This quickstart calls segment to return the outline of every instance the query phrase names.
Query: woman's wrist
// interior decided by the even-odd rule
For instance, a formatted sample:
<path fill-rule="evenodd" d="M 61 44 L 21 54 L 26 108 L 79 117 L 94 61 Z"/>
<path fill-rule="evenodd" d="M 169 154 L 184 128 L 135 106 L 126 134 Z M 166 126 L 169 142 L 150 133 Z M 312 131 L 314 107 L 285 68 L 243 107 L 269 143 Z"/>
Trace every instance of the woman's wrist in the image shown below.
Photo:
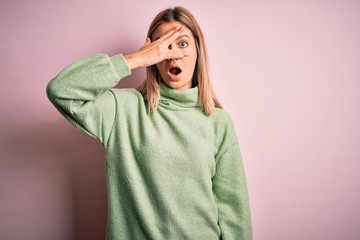
<path fill-rule="evenodd" d="M 124 55 L 124 58 L 128 65 L 131 70 L 138 68 L 139 68 L 139 65 L 137 60 L 136 59 L 136 55 L 132 53 L 133 54 L 128 54 Z"/>

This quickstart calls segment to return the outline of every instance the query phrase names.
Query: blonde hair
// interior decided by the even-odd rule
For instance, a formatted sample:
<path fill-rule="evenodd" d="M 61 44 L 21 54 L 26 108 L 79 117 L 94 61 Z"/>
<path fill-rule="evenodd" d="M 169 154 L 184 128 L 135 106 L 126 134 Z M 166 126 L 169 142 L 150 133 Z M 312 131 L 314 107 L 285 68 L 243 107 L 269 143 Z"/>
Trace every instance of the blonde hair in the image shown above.
<path fill-rule="evenodd" d="M 169 8 L 162 11 L 156 16 L 150 25 L 147 36 L 151 39 L 153 33 L 157 27 L 163 23 L 174 21 L 178 21 L 190 29 L 193 34 L 195 40 L 198 56 L 193 76 L 193 87 L 198 85 L 199 97 L 199 103 L 205 114 L 210 115 L 214 112 L 214 108 L 217 107 L 222 108 L 221 104 L 216 96 L 210 79 L 208 65 L 208 55 L 204 37 L 199 25 L 192 14 L 184 8 L 177 6 L 179 7 Z M 149 112 L 157 111 L 160 99 L 160 85 L 161 77 L 155 64 L 146 68 L 146 79 L 137 89 L 148 102 L 148 108 Z"/>

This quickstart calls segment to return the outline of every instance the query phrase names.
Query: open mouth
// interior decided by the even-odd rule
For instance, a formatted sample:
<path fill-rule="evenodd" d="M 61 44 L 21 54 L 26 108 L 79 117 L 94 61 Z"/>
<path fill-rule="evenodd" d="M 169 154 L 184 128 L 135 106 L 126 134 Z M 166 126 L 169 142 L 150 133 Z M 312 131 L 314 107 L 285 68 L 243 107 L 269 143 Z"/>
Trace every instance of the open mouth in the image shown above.
<path fill-rule="evenodd" d="M 178 67 L 172 67 L 169 69 L 169 73 L 176 76 L 177 75 L 181 73 L 183 71 Z"/>

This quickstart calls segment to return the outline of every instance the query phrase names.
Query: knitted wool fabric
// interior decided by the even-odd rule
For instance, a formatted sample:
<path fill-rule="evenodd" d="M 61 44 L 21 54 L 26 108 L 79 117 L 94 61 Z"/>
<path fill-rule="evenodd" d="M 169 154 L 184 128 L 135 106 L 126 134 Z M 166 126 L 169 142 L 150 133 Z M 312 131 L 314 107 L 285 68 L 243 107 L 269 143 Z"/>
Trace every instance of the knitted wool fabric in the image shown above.
<path fill-rule="evenodd" d="M 48 97 L 64 117 L 81 130 L 100 141 L 106 153 L 106 170 L 108 189 L 108 218 L 107 239 L 221 239 L 252 239 L 251 222 L 246 182 L 242 160 L 234 128 L 230 117 L 224 110 L 216 108 L 212 115 L 206 116 L 198 104 L 198 87 L 183 91 L 172 89 L 161 83 L 161 99 L 158 110 L 151 114 L 147 113 L 147 104 L 140 93 L 134 89 L 118 89 L 114 88 L 118 81 L 131 73 L 126 62 L 121 54 L 111 57 L 104 54 L 97 54 L 79 60 L 68 66 L 49 82 L 47 89 Z"/>

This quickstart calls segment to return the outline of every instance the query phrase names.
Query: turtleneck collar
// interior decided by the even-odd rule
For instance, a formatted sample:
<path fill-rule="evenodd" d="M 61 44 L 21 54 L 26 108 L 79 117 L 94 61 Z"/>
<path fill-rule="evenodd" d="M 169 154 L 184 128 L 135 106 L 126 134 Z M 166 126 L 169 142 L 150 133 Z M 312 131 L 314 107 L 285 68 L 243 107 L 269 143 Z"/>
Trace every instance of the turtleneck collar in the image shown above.
<path fill-rule="evenodd" d="M 198 88 L 197 86 L 187 90 L 179 90 L 173 89 L 169 87 L 165 84 L 161 82 L 160 85 L 160 93 L 161 97 L 160 104 L 161 106 L 175 110 L 185 110 L 191 108 L 199 107 L 198 96 Z"/>

